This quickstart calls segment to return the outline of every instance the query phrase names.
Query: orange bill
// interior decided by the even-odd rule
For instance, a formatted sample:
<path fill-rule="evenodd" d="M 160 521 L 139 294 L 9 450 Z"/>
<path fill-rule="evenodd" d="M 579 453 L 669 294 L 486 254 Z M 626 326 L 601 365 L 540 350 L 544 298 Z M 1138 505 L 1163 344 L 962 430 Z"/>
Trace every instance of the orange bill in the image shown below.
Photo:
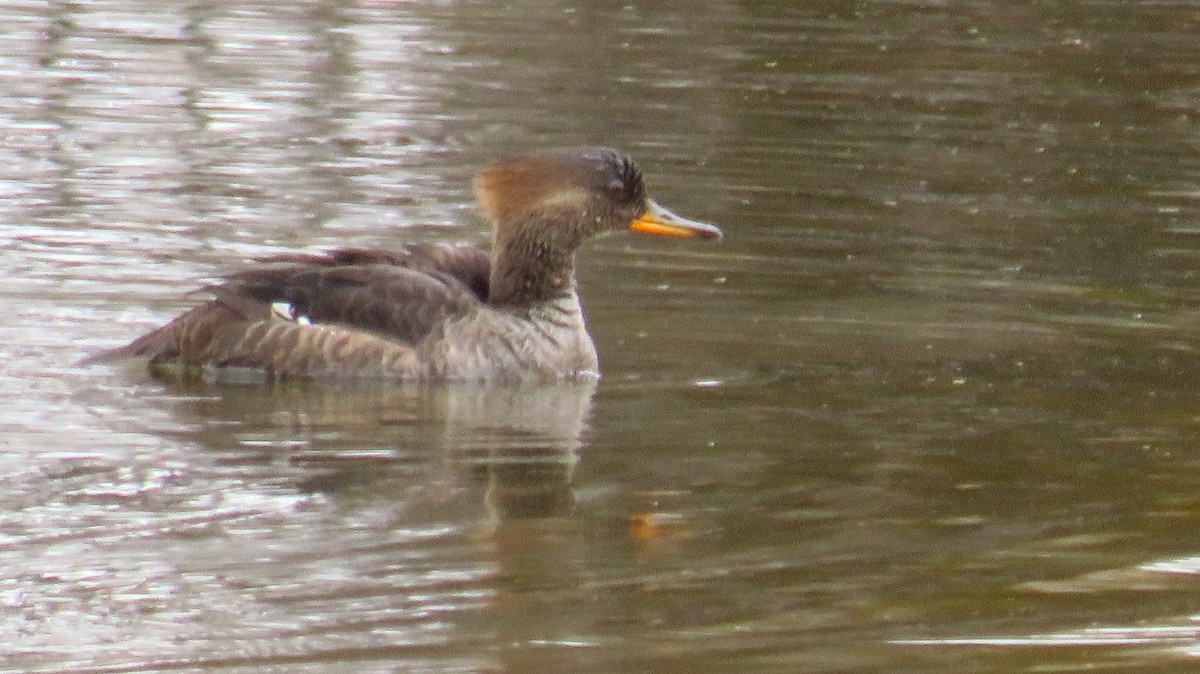
<path fill-rule="evenodd" d="M 647 200 L 647 209 L 630 223 L 630 229 L 634 231 L 659 235 L 682 237 L 692 237 L 710 239 L 719 239 L 723 236 L 719 229 L 709 224 L 681 217 L 660 206 L 652 200 Z"/>

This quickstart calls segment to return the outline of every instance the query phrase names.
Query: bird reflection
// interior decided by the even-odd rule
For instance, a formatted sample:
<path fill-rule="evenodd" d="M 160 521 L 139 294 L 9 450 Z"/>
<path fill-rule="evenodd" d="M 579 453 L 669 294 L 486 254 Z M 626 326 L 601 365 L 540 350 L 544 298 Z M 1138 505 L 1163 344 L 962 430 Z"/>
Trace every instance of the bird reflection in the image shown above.
<path fill-rule="evenodd" d="M 555 516 L 568 513 L 574 504 L 571 480 L 586 429 L 596 385 L 595 380 L 496 385 L 460 384 L 389 386 L 368 384 L 337 386 L 296 382 L 276 385 L 219 386 L 192 382 L 170 382 L 170 408 L 197 420 L 181 432 L 216 453 L 218 463 L 262 478 L 265 466 L 278 475 L 295 477 L 294 486 L 304 492 L 330 494 L 383 489 L 401 496 L 418 488 L 445 501 L 466 491 L 496 519 Z"/>
<path fill-rule="evenodd" d="M 476 480 L 486 486 L 485 503 L 496 518 L 533 517 L 566 513 L 575 502 L 570 486 L 596 384 L 595 380 L 549 386 L 527 385 L 503 387 L 464 386 L 447 389 L 446 406 L 447 450 L 470 467 Z"/>

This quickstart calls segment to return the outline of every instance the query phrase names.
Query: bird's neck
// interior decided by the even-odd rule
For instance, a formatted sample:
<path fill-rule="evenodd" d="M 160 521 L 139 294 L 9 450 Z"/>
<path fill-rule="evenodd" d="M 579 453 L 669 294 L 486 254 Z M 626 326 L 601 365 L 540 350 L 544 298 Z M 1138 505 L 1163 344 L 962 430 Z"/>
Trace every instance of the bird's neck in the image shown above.
<path fill-rule="evenodd" d="M 528 307 L 553 301 L 573 295 L 575 291 L 574 254 L 579 242 L 569 229 L 560 227 L 532 227 L 526 226 L 512 232 L 498 231 L 494 245 L 492 266 L 489 282 L 489 303 L 496 306 L 511 307 Z"/>

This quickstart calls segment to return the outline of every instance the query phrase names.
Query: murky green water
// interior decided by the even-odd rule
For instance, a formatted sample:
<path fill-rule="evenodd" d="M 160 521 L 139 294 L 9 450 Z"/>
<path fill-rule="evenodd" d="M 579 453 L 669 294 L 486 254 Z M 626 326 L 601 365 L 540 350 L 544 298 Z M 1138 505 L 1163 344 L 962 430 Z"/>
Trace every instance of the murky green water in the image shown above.
<path fill-rule="evenodd" d="M 0 624 L 0 672 L 632 672 L 665 671 L 892 672 L 1190 671 L 1200 650 L 1200 352 L 1197 127 L 1200 25 L 1193 2 L 962 3 L 920 2 L 540 2 L 48 3 L 0 1 Z M 606 374 L 596 387 L 201 386 L 156 382 L 139 368 L 74 367 L 79 356 L 127 339 L 188 305 L 187 291 L 247 258 L 281 249 L 486 238 L 467 189 L 474 169 L 511 151 L 582 142 L 620 146 L 640 159 L 656 199 L 681 213 L 720 224 L 728 236 L 719 246 L 619 236 L 592 242 L 581 255 L 583 296 Z"/>

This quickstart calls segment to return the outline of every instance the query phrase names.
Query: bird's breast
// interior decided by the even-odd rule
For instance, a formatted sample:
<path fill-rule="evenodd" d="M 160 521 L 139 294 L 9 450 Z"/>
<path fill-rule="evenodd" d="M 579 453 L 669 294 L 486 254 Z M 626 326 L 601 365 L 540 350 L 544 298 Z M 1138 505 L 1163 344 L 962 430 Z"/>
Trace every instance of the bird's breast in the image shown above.
<path fill-rule="evenodd" d="M 430 379 L 511 380 L 588 377 L 598 377 L 598 360 L 595 346 L 588 332 L 577 297 L 573 295 L 554 301 L 516 310 L 500 309 L 484 306 L 468 315 L 448 321 L 443 328 L 425 339 L 418 347 L 426 356 Z"/>

